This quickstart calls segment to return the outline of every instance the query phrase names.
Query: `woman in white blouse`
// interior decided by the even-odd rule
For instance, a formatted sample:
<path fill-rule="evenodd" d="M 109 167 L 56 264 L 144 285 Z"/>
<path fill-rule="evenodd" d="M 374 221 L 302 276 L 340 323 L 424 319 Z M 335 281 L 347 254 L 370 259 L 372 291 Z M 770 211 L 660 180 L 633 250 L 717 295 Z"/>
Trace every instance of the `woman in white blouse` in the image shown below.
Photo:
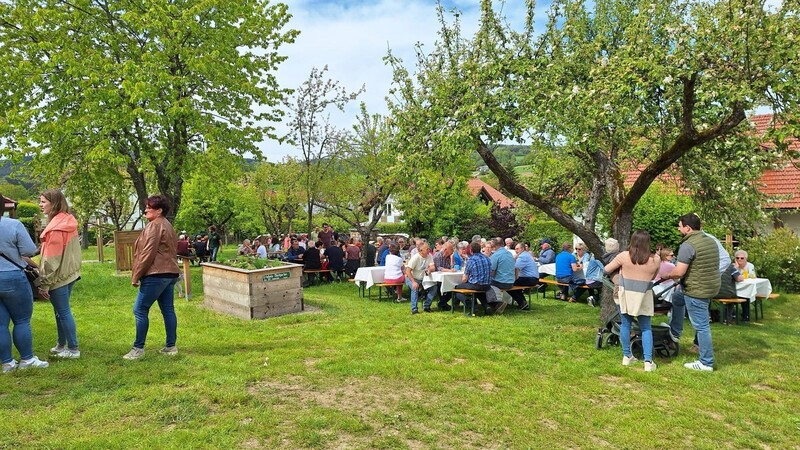
<path fill-rule="evenodd" d="M 384 283 L 400 283 L 396 288 L 396 302 L 400 302 L 403 301 L 402 295 L 403 285 L 405 278 L 403 274 L 403 258 L 399 256 L 399 247 L 395 244 L 391 244 L 389 247 L 389 253 L 385 259 L 385 264 Z"/>

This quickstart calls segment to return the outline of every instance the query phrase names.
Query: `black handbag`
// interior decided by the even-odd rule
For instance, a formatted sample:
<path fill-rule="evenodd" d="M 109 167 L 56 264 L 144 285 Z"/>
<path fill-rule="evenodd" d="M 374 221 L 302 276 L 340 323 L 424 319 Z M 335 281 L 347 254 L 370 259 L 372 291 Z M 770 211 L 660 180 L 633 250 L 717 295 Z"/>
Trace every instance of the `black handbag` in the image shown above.
<path fill-rule="evenodd" d="M 39 272 L 37 268 L 29 264 L 24 267 L 18 264 L 2 253 L 0 253 L 0 257 L 3 257 L 15 266 L 19 268 L 23 271 L 31 286 L 33 292 L 37 293 L 39 286 L 40 288 L 41 282 Z"/>

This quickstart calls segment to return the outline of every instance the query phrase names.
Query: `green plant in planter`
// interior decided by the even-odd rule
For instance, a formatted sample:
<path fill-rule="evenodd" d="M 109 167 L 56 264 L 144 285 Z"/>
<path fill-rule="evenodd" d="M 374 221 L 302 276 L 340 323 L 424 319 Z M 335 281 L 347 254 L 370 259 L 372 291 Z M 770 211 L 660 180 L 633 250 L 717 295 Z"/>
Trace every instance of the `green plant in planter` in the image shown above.
<path fill-rule="evenodd" d="M 237 268 L 248 270 L 255 270 L 275 267 L 279 267 L 285 264 L 285 263 L 279 260 L 245 256 L 241 256 L 233 259 L 228 259 L 221 262 L 221 264 Z"/>

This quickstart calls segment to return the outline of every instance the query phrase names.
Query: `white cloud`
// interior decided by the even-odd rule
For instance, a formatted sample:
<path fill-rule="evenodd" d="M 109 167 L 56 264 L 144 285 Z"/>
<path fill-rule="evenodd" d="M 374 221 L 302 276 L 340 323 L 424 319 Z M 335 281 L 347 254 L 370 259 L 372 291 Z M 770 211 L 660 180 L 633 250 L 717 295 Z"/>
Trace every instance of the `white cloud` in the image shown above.
<path fill-rule="evenodd" d="M 287 26 L 302 31 L 296 42 L 280 49 L 289 58 L 280 66 L 277 76 L 282 86 L 294 88 L 306 80 L 312 68 L 329 65 L 328 77 L 337 81 L 349 91 L 354 91 L 364 85 L 366 90 L 343 114 L 336 110 L 331 112 L 331 122 L 342 128 L 349 128 L 354 122 L 359 103 L 363 101 L 370 113 L 387 113 L 386 100 L 391 84 L 392 71 L 383 61 L 390 47 L 395 56 L 402 58 L 407 68 L 413 72 L 415 60 L 414 46 L 419 41 L 426 51 L 433 50 L 440 27 L 437 16 L 435 0 L 382 0 L 372 1 L 350 0 L 285 0 L 293 17 Z M 453 20 L 449 12 L 454 7 L 461 11 L 460 17 L 462 32 L 471 37 L 478 25 L 479 0 L 443 0 L 447 21 Z M 280 160 L 285 155 L 299 156 L 299 149 L 268 140 L 260 146 L 265 156 L 272 161 Z M 524 1 L 509 1 L 503 13 L 515 22 L 524 20 Z M 285 133 L 285 126 L 278 124 L 279 134 Z"/>
<path fill-rule="evenodd" d="M 385 99 L 390 87 L 392 74 L 390 68 L 382 61 L 389 48 L 411 68 L 414 61 L 414 45 L 419 41 L 428 49 L 432 49 L 439 29 L 436 13 L 435 1 L 412 1 L 384 0 L 363 3 L 349 2 L 299 0 L 288 0 L 289 10 L 293 16 L 288 26 L 302 31 L 296 42 L 281 49 L 288 58 L 280 67 L 276 76 L 283 87 L 297 87 L 306 79 L 313 67 L 321 68 L 328 64 L 328 77 L 337 81 L 351 92 L 364 85 L 366 90 L 343 114 L 336 110 L 331 112 L 332 122 L 342 128 L 351 126 L 354 121 L 359 102 L 364 101 L 370 113 L 385 113 L 387 109 Z M 286 155 L 299 155 L 298 149 L 272 141 L 266 141 L 260 147 L 269 160 L 276 161 Z M 477 24 L 474 6 L 471 15 L 468 11 L 462 18 L 465 24 Z M 286 132 L 281 124 L 278 132 Z"/>

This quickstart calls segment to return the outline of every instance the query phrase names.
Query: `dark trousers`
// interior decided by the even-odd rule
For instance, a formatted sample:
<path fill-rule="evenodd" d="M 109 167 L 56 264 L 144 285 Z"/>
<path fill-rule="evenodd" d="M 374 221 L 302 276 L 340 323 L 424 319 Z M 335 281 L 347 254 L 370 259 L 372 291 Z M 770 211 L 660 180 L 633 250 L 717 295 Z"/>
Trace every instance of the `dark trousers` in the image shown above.
<path fill-rule="evenodd" d="M 461 283 L 455 286 L 456 289 L 466 289 L 480 291 L 485 292 L 491 287 L 488 285 L 481 285 L 464 282 L 466 283 Z M 486 296 L 484 292 L 480 294 L 475 294 L 475 298 L 478 300 L 481 305 L 486 306 Z M 466 302 L 467 298 L 465 294 L 460 293 L 456 293 L 456 299 L 461 302 Z"/>
<path fill-rule="evenodd" d="M 514 286 L 521 286 L 532 287 L 538 285 L 539 281 L 538 277 L 520 277 L 514 282 Z M 510 291 L 509 294 L 516 303 L 520 306 L 524 306 L 527 302 L 524 295 L 523 291 Z"/>

